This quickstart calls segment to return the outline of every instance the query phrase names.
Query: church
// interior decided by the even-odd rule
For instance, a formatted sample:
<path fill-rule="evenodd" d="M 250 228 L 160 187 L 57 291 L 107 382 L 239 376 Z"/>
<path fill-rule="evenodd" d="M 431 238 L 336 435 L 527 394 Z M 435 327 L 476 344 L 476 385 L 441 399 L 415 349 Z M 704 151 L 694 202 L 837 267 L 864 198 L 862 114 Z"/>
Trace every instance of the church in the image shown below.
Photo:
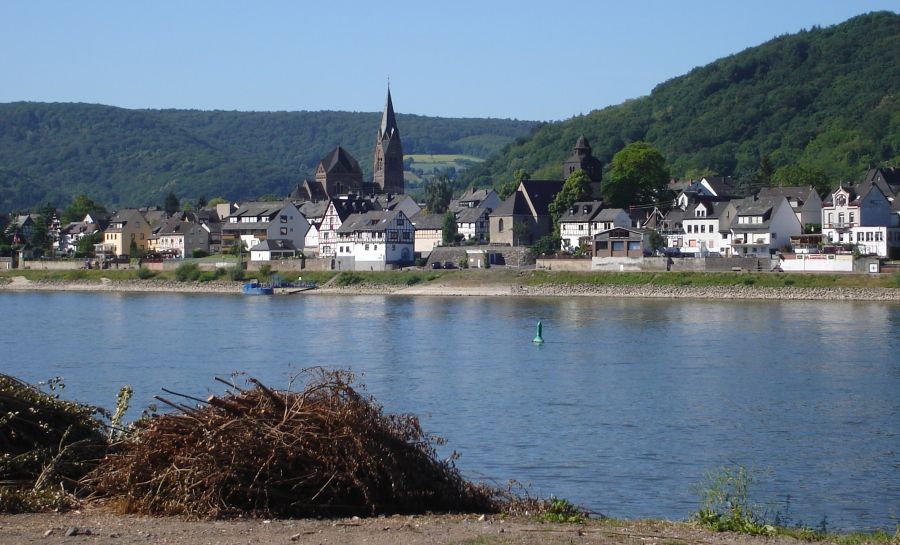
<path fill-rule="evenodd" d="M 314 180 L 305 180 L 296 186 L 288 198 L 293 201 L 326 201 L 339 195 L 398 194 L 405 193 L 403 166 L 403 152 L 400 134 L 397 124 L 390 91 L 388 87 L 386 102 L 376 137 L 372 182 L 363 182 L 363 173 L 357 160 L 345 149 L 339 145 L 318 162 Z"/>

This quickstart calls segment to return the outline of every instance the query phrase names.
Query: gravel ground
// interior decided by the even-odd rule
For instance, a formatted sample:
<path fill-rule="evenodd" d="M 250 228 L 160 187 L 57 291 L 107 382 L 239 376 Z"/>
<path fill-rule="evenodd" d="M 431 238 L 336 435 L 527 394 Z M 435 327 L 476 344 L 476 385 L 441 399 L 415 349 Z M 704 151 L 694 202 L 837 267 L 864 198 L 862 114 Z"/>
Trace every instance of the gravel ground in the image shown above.
<path fill-rule="evenodd" d="M 478 515 L 402 516 L 329 520 L 236 520 L 191 522 L 178 519 L 115 515 L 96 510 L 61 514 L 0 515 L 0 544 L 105 544 L 124 545 L 165 544 L 215 545 L 274 544 L 367 544 L 371 545 L 444 544 L 498 545 L 503 544 L 535 545 L 539 544 L 558 545 L 582 544 L 675 545 L 699 544 L 716 545 L 777 545 L 799 543 L 791 538 L 768 538 L 726 533 L 714 533 L 689 524 L 654 521 L 591 521 L 585 524 L 567 524 L 545 523 L 525 518 L 482 517 Z"/>

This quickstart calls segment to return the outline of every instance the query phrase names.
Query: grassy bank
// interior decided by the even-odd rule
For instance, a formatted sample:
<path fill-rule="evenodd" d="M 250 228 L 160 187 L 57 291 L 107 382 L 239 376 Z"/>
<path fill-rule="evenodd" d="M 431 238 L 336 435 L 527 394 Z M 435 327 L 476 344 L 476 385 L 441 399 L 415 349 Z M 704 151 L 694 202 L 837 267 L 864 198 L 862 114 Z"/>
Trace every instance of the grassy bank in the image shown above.
<path fill-rule="evenodd" d="M 294 271 L 284 274 L 289 280 L 301 276 L 306 281 L 313 281 L 322 284 L 337 276 L 334 285 L 341 287 L 372 285 L 395 287 L 409 286 L 437 281 L 454 286 L 504 285 L 543 286 L 643 286 L 676 287 L 688 286 L 701 287 L 730 287 L 753 286 L 771 288 L 900 288 L 900 273 L 876 275 L 850 274 L 755 273 L 645 272 L 578 272 L 530 270 L 491 269 L 446 271 L 416 270 L 370 272 Z M 0 271 L 0 279 L 22 276 L 32 281 L 62 281 L 99 282 L 104 278 L 115 281 L 134 280 L 179 280 L 175 271 L 143 272 L 132 270 L 24 270 Z M 228 280 L 227 275 L 206 271 L 200 276 L 199 281 Z M 259 272 L 245 271 L 244 276 L 248 278 L 260 278 Z"/>

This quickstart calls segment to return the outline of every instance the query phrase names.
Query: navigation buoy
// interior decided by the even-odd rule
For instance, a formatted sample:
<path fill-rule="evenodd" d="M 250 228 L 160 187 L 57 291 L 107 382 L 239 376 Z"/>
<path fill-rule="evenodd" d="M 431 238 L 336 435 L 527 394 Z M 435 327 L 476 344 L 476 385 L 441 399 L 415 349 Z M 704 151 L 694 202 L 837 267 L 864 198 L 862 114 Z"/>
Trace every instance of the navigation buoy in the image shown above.
<path fill-rule="evenodd" d="M 533 343 L 538 344 L 543 344 L 544 340 L 542 336 L 542 325 L 541 321 L 538 321 L 537 325 L 537 329 L 535 338 L 533 339 Z"/>

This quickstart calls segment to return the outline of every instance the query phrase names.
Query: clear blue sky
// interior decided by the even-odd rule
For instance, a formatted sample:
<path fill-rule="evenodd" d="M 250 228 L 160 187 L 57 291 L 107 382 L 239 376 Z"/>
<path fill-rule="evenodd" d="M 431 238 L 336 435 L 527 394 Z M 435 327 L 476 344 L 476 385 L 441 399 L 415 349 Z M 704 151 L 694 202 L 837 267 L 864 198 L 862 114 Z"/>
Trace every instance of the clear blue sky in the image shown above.
<path fill-rule="evenodd" d="M 131 108 L 179 108 L 241 110 L 322 110 L 377 111 L 382 108 L 388 76 L 397 112 L 427 115 L 559 120 L 649 93 L 656 84 L 774 37 L 816 25 L 829 26 L 868 11 L 900 9 L 899 0 L 767 0 L 489 1 L 260 1 L 0 0 L 0 101 L 91 102 Z"/>

